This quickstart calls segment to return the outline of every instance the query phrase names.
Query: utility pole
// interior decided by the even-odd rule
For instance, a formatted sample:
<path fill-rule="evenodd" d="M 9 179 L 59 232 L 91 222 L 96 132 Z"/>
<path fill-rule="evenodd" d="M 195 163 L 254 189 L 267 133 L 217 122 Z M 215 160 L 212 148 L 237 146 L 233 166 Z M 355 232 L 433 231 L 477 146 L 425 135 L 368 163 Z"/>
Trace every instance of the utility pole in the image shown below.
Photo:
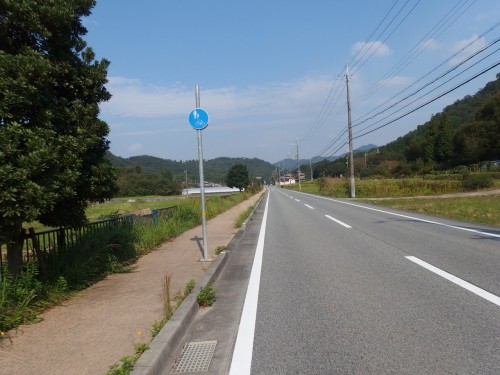
<path fill-rule="evenodd" d="M 349 83 L 349 77 L 348 66 L 346 66 L 346 73 L 345 78 L 346 76 L 347 98 L 348 122 L 349 149 L 350 174 L 350 194 L 351 198 L 355 198 L 355 177 L 354 172 L 353 149 L 352 131 L 351 116 L 350 98 Z"/>
<path fill-rule="evenodd" d="M 281 187 L 281 175 L 280 177 L 281 169 L 281 163 L 280 163 L 277 168 L 278 168 L 278 186 Z"/>
<path fill-rule="evenodd" d="M 312 160 L 310 157 L 310 180 L 313 181 L 313 175 L 312 164 Z"/>
<path fill-rule="evenodd" d="M 299 189 L 301 192 L 301 189 L 300 168 L 299 149 L 299 142 L 298 138 L 296 138 L 296 142 L 297 156 L 297 167 L 298 175 Z"/>

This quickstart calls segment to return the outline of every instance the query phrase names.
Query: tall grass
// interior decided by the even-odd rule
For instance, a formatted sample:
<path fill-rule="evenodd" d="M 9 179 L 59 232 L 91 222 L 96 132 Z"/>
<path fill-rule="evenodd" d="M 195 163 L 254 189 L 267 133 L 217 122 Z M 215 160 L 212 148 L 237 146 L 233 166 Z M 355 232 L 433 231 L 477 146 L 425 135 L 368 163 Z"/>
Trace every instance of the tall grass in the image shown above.
<path fill-rule="evenodd" d="M 2 278 L 0 282 L 0 331 L 4 332 L 26 322 L 34 320 L 39 312 L 44 308 L 59 302 L 75 291 L 86 287 L 110 273 L 125 272 L 127 266 L 137 257 L 134 246 L 134 233 L 132 229 L 132 223 L 126 223 L 110 228 L 97 230 L 84 236 L 79 244 L 52 251 L 46 255 L 45 260 L 47 266 L 48 274 L 45 279 L 40 277 L 37 263 L 28 263 L 15 279 L 9 274 L 7 269 L 2 270 Z"/>
<path fill-rule="evenodd" d="M 249 217 L 255 208 L 253 205 L 249 207 L 248 207 L 246 211 L 240 214 L 235 223 L 235 227 L 237 228 L 241 228 L 246 219 Z"/>
<path fill-rule="evenodd" d="M 482 197 L 467 197 L 445 198 L 421 199 L 393 199 L 373 201 L 368 200 L 369 203 L 390 207 L 406 210 L 415 211 L 438 216 L 479 223 L 492 225 L 500 227 L 500 199 L 497 197 L 484 196 Z"/>
<path fill-rule="evenodd" d="M 397 179 L 364 179 L 355 181 L 356 191 L 356 197 L 363 198 L 395 197 L 435 195 L 440 194 L 455 193 L 480 189 L 489 188 L 494 186 L 494 181 L 490 175 L 486 174 L 465 174 L 451 178 L 419 178 Z M 306 183 L 302 184 L 302 191 L 317 194 L 342 198 L 350 197 L 350 184 L 348 179 L 338 178 L 321 178 L 312 183 Z M 299 186 L 293 186 L 290 188 L 297 190 Z"/>

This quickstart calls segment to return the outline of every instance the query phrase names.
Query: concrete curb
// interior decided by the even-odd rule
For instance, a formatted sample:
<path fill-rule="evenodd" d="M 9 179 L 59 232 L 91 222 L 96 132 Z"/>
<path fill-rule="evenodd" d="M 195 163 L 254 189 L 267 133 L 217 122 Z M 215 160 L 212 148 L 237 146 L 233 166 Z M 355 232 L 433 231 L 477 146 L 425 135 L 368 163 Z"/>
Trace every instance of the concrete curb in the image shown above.
<path fill-rule="evenodd" d="M 227 260 L 229 254 L 222 252 L 212 263 L 200 284 L 196 286 L 190 294 L 182 303 L 171 318 L 152 341 L 148 350 L 144 352 L 135 365 L 131 375 L 153 375 L 160 374 L 164 369 L 172 353 L 178 346 L 186 330 L 191 323 L 199 308 L 196 299 L 200 289 L 215 281 L 222 270 Z"/>

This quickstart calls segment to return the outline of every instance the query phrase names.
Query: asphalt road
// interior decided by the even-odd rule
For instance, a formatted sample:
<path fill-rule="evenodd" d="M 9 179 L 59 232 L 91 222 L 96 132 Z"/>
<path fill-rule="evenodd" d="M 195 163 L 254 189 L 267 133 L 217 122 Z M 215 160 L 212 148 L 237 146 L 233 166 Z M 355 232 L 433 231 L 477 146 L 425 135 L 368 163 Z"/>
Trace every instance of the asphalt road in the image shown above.
<path fill-rule="evenodd" d="M 327 199 L 271 187 L 266 207 L 231 366 L 232 374 L 500 374 L 500 243 L 500 231 L 496 228 L 414 214 L 372 206 L 347 200 Z"/>

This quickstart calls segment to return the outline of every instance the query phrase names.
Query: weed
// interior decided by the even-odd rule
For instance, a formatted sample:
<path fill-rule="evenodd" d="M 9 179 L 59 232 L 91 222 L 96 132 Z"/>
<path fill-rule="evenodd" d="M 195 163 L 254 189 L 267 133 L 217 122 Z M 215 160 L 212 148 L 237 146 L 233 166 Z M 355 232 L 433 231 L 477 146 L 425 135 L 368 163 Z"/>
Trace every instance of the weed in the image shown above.
<path fill-rule="evenodd" d="M 170 290 L 171 274 L 167 274 L 164 280 L 163 289 L 164 311 L 164 315 L 162 319 L 154 322 L 151 331 L 151 336 L 156 337 L 163 327 L 173 314 L 173 310 L 170 304 Z M 196 282 L 193 278 L 187 282 L 184 292 L 178 290 L 174 299 L 176 302 L 176 307 L 178 307 L 192 290 L 194 287 Z"/>
<path fill-rule="evenodd" d="M 140 343 L 135 346 L 135 354 L 132 356 L 125 356 L 121 358 L 121 363 L 119 363 L 112 365 L 106 375 L 129 375 L 133 370 L 135 364 L 140 357 L 145 351 L 149 349 L 149 345 L 144 343 Z"/>
<path fill-rule="evenodd" d="M 166 323 L 166 321 L 163 317 L 163 319 L 154 322 L 151 329 L 151 336 L 152 338 L 156 337 Z"/>
<path fill-rule="evenodd" d="M 209 283 L 206 287 L 201 288 L 197 296 L 197 301 L 200 307 L 203 307 L 212 306 L 216 299 L 217 290 L 214 286 L 213 283 Z"/>
<path fill-rule="evenodd" d="M 236 221 L 235 226 L 237 228 L 241 228 L 241 227 L 247 218 L 250 216 L 254 209 L 254 206 L 250 206 L 246 211 L 241 214 L 240 215 Z"/>
<path fill-rule="evenodd" d="M 214 254 L 216 255 L 220 255 L 219 254 L 227 250 L 227 247 L 225 246 L 219 246 L 214 250 Z"/>
<path fill-rule="evenodd" d="M 186 284 L 184 292 L 184 297 L 185 297 L 191 293 L 194 288 L 196 284 L 196 280 L 192 279 L 190 279 Z"/>

